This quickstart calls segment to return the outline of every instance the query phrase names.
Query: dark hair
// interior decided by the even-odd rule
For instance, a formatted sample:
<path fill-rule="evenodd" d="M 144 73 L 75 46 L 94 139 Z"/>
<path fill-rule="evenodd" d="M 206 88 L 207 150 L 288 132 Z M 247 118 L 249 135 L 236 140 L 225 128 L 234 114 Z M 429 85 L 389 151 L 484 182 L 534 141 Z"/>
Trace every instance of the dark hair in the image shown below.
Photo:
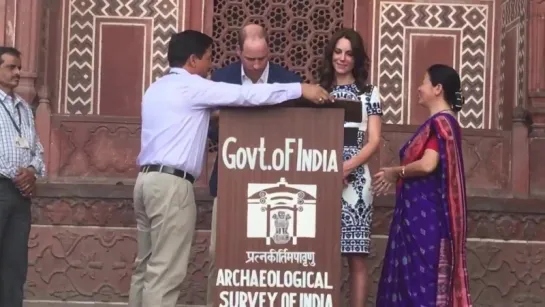
<path fill-rule="evenodd" d="M 442 64 L 436 64 L 429 67 L 427 71 L 431 84 L 434 86 L 441 84 L 443 90 L 443 94 L 444 98 L 454 112 L 460 111 L 465 102 L 465 99 L 462 94 L 461 87 L 461 80 L 459 75 L 456 70 L 449 66 Z"/>
<path fill-rule="evenodd" d="M 184 66 L 191 55 L 196 55 L 200 60 L 206 52 L 213 44 L 213 39 L 209 36 L 196 30 L 186 30 L 172 35 L 168 46 L 168 62 L 171 67 L 180 67 Z"/>
<path fill-rule="evenodd" d="M 247 27 L 247 26 L 252 25 L 256 25 L 261 27 L 260 31 L 257 34 L 257 38 L 264 39 L 267 44 L 269 43 L 268 39 L 268 35 L 267 32 L 263 26 L 255 24 L 249 24 L 241 28 L 238 34 L 238 40 L 237 40 L 239 47 L 242 52 L 244 44 L 248 36 Z"/>
<path fill-rule="evenodd" d="M 354 59 L 354 66 L 352 73 L 355 79 L 355 84 L 360 92 L 365 92 L 364 88 L 366 87 L 369 73 L 370 60 L 365 50 L 363 40 L 359 33 L 352 29 L 344 28 L 334 33 L 325 48 L 324 56 L 320 70 L 319 83 L 326 90 L 331 91 L 334 81 L 335 73 L 332 62 L 333 55 L 338 39 L 345 38 L 351 42 L 352 52 Z"/>
<path fill-rule="evenodd" d="M 17 49 L 13 47 L 4 46 L 0 46 L 0 64 L 4 63 L 3 62 L 3 60 L 1 58 L 2 55 L 7 54 L 20 58 L 21 54 L 21 52 Z"/>

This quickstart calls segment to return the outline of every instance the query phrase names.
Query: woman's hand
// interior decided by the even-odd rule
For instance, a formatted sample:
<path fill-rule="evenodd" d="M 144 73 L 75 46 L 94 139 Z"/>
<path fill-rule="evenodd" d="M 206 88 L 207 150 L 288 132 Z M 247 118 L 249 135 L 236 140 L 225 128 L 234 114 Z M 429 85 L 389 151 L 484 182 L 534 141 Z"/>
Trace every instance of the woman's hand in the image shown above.
<path fill-rule="evenodd" d="M 374 177 L 373 188 L 373 194 L 378 195 L 385 195 L 391 186 L 397 181 L 398 177 L 398 172 L 396 168 L 390 167 L 384 167 L 386 168 L 381 168 L 381 170 L 372 177 Z"/>
<path fill-rule="evenodd" d="M 351 164 L 350 160 L 348 160 L 343 162 L 343 178 L 345 178 L 351 174 L 354 170 L 355 168 L 351 166 L 352 162 Z"/>
<path fill-rule="evenodd" d="M 352 181 L 350 177 L 353 172 L 355 168 L 351 166 L 353 165 L 352 164 L 350 160 L 348 160 L 343 162 L 343 182 L 346 186 L 347 185 Z"/>

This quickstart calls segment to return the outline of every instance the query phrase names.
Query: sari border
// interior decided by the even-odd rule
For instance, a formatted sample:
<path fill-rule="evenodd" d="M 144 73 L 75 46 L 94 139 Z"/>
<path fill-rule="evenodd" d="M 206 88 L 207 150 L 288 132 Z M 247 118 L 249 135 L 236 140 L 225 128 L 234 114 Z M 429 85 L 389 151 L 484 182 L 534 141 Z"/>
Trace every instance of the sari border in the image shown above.
<path fill-rule="evenodd" d="M 467 256 L 466 246 L 467 236 L 467 207 L 465 191 L 465 180 L 463 176 L 463 162 L 461 154 L 462 150 L 458 140 L 460 136 L 456 130 L 457 127 L 452 123 L 453 118 L 449 118 L 445 113 L 443 116 L 437 116 L 433 117 L 432 123 L 439 137 L 444 143 L 445 162 L 444 169 L 446 172 L 444 179 L 444 183 L 446 188 L 446 197 L 448 214 L 449 230 L 451 237 L 451 257 L 452 262 L 450 286 L 452 290 L 449 300 L 451 306 L 458 306 L 462 307 L 471 306 L 471 302 L 466 260 Z"/>
<path fill-rule="evenodd" d="M 451 273 L 452 267 L 449 260 L 451 257 L 451 245 L 448 239 L 441 239 L 439 251 L 439 259 L 437 271 L 438 274 L 437 279 L 437 286 L 436 303 L 435 301 L 437 307 L 448 307 L 449 301 L 449 289 Z"/>

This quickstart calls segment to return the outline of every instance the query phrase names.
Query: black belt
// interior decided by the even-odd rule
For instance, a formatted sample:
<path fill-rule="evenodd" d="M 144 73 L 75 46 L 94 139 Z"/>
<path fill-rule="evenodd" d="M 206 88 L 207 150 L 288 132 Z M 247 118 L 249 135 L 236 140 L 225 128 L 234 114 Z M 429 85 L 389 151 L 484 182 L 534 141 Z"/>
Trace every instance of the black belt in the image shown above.
<path fill-rule="evenodd" d="M 358 141 L 359 128 L 355 127 L 345 127 L 344 130 L 344 146 L 354 146 L 359 147 Z"/>
<path fill-rule="evenodd" d="M 187 180 L 191 183 L 193 184 L 195 180 L 195 178 L 190 174 L 186 172 L 169 166 L 163 165 L 145 165 L 140 168 L 140 172 L 144 173 L 155 172 L 163 173 L 173 175 Z"/>

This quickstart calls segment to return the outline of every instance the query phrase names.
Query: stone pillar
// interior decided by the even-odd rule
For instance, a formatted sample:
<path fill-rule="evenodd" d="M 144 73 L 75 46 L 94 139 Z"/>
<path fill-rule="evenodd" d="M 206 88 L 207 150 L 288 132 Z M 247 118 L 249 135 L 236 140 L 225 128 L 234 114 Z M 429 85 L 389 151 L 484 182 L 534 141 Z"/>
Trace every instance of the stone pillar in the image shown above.
<path fill-rule="evenodd" d="M 545 0 L 529 0 L 528 35 L 528 93 L 531 107 L 542 114 L 545 109 L 545 36 Z M 538 122 L 542 122 L 540 119 Z"/>
<path fill-rule="evenodd" d="M 522 105 L 518 105 L 514 110 L 513 114 L 512 133 L 512 155 L 511 172 L 512 192 L 514 197 L 519 198 L 528 198 L 530 191 L 530 178 L 529 169 L 530 165 L 529 160 L 529 131 L 530 121 L 527 110 Z"/>
<path fill-rule="evenodd" d="M 0 45 L 5 46 L 15 46 L 15 32 L 16 10 L 16 0 L 0 0 Z"/>
<path fill-rule="evenodd" d="M 35 118 L 37 131 L 45 150 L 45 163 L 47 164 L 49 154 L 51 111 L 47 86 L 41 86 L 39 99 L 36 99 L 37 93 L 37 84 L 39 68 L 39 55 L 41 48 L 41 35 L 42 19 L 44 7 L 44 0 L 0 0 L 0 25 L 4 28 L 0 35 L 0 39 L 4 45 L 13 46 L 21 51 L 22 70 L 20 83 L 16 91 L 20 95 L 30 104 L 37 103 Z"/>
<path fill-rule="evenodd" d="M 527 51 L 528 56 L 527 63 L 528 72 L 527 77 L 528 109 L 530 113 L 532 121 L 529 136 L 529 184 L 530 194 L 541 197 L 545 195 L 545 180 L 543 176 L 545 173 L 545 164 L 543 164 L 543 153 L 545 149 L 545 33 L 545 0 L 528 0 L 528 14 L 527 25 L 528 29 L 527 44 L 528 44 Z M 515 161 L 515 157 L 513 157 L 513 162 Z"/>
<path fill-rule="evenodd" d="M 17 0 L 15 3 L 16 16 L 15 29 L 15 47 L 19 49 L 22 53 L 22 69 L 20 85 L 17 90 L 18 94 L 22 96 L 28 103 L 33 103 L 36 96 L 37 91 L 35 87 L 35 83 L 38 76 L 38 58 L 40 39 L 40 29 L 43 5 L 43 0 Z"/>

